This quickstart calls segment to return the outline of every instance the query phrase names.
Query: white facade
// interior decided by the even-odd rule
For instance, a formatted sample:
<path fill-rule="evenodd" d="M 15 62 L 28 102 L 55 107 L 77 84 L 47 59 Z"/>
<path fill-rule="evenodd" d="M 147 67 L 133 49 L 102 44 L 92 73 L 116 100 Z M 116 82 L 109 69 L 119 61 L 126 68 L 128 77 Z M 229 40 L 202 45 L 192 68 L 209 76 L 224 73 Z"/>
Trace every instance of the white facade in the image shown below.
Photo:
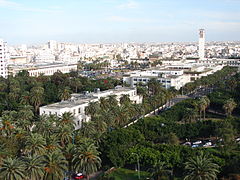
<path fill-rule="evenodd" d="M 123 82 L 127 83 L 128 84 L 133 87 L 140 83 L 143 84 L 147 84 L 150 80 L 154 78 L 155 79 L 160 83 L 161 83 L 162 87 L 167 89 L 173 87 L 178 90 L 187 83 L 190 82 L 190 76 L 186 75 L 179 75 L 161 74 L 163 75 L 152 74 L 151 76 L 139 75 L 127 76 L 123 77 Z"/>
<path fill-rule="evenodd" d="M 119 100 L 122 95 L 129 95 L 130 100 L 133 102 L 138 104 L 142 102 L 142 97 L 138 95 L 137 96 L 137 92 L 136 88 L 118 87 L 114 89 L 108 90 L 100 92 L 98 89 L 95 93 L 81 94 L 72 94 L 72 96 L 70 100 L 68 100 L 52 104 L 45 106 L 40 107 L 40 115 L 49 115 L 53 114 L 60 116 L 64 113 L 66 112 L 70 112 L 74 115 L 75 125 L 76 123 L 75 129 L 77 129 L 81 128 L 83 122 L 86 122 L 90 120 L 90 116 L 85 115 L 85 109 L 89 104 L 90 102 L 94 102 L 98 101 L 102 97 L 106 97 L 112 95 L 116 95 L 117 100 Z"/>
<path fill-rule="evenodd" d="M 28 64 L 30 65 L 18 66 L 10 66 L 9 69 L 9 74 L 13 75 L 14 76 L 19 72 L 25 70 L 29 72 L 29 76 L 34 76 L 36 77 L 42 74 L 45 75 L 49 76 L 54 74 L 55 72 L 59 71 L 63 73 L 68 73 L 72 71 L 76 71 L 77 69 L 77 64 L 46 64 L 38 65 Z"/>
<path fill-rule="evenodd" d="M 9 58 L 9 56 L 7 48 L 7 43 L 5 42 L 1 39 L 0 40 L 0 76 L 4 77 L 5 79 L 8 75 L 8 71 L 7 69 Z"/>
<path fill-rule="evenodd" d="M 205 30 L 204 29 L 200 29 L 199 32 L 199 48 L 198 46 L 199 59 L 201 60 L 205 58 Z"/>

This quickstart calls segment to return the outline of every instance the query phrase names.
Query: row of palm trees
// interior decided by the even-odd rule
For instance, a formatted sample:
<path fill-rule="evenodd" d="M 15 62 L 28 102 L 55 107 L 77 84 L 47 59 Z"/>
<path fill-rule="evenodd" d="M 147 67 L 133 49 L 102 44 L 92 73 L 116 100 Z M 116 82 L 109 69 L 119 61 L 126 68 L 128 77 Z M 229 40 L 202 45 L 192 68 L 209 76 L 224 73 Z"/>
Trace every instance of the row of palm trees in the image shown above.
<path fill-rule="evenodd" d="M 186 122 L 184 123 L 188 122 L 190 123 L 196 121 L 197 117 L 198 117 L 199 120 L 205 120 L 206 118 L 206 110 L 210 105 L 210 101 L 208 97 L 206 96 L 204 96 L 194 101 L 193 104 L 194 108 L 186 108 L 183 118 L 183 120 Z M 233 111 L 237 106 L 236 102 L 231 98 L 227 100 L 226 100 L 223 106 L 223 108 L 225 112 L 226 116 L 231 116 Z"/>

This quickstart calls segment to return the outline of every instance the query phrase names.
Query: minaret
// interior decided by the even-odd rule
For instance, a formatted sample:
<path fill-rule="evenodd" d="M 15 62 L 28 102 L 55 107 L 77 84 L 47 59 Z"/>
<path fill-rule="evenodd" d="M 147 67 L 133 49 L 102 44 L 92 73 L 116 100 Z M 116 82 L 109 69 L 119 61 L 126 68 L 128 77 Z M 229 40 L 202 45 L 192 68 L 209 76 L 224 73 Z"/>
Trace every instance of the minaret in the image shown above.
<path fill-rule="evenodd" d="M 200 29 L 199 32 L 199 45 L 198 49 L 199 59 L 202 60 L 204 59 L 205 55 L 205 30 L 204 29 Z"/>

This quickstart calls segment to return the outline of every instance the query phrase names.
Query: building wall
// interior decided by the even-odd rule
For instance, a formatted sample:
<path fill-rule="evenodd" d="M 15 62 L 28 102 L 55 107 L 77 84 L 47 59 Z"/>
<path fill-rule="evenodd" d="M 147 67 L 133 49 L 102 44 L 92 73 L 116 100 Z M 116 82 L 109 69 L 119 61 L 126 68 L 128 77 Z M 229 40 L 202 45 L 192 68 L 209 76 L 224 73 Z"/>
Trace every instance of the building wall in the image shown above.
<path fill-rule="evenodd" d="M 66 112 L 71 112 L 74 116 L 75 125 L 75 129 L 77 129 L 81 128 L 83 122 L 88 122 L 91 118 L 91 117 L 85 114 L 85 109 L 89 104 L 91 102 L 97 101 L 102 97 L 106 97 L 110 95 L 116 95 L 116 98 L 118 101 L 123 94 L 128 94 L 130 98 L 131 101 L 138 104 L 142 102 L 142 97 L 137 95 L 137 91 L 136 88 L 134 89 L 130 89 L 121 91 L 121 90 L 115 92 L 114 90 L 109 90 L 98 93 L 92 93 L 91 96 L 93 98 L 86 99 L 85 102 L 79 104 L 77 103 L 73 107 L 72 103 L 74 100 L 63 101 L 58 103 L 41 107 L 40 108 L 40 115 L 49 115 L 54 114 L 58 116 L 59 116 Z M 76 95 L 75 93 L 74 96 Z"/>
<path fill-rule="evenodd" d="M 25 67 L 19 68 L 11 67 L 9 73 L 10 73 L 14 76 L 19 72 L 23 70 L 27 70 L 28 71 L 30 76 L 34 76 L 36 77 L 42 74 L 47 75 L 49 76 L 54 74 L 55 72 L 60 71 L 63 73 L 68 73 L 73 70 L 76 71 L 77 69 L 77 64 L 72 64 L 74 65 L 61 65 L 57 66 L 55 65 L 51 65 L 43 67 L 39 66 L 40 67 Z"/>
<path fill-rule="evenodd" d="M 7 43 L 5 42 L 1 39 L 0 40 L 0 76 L 4 77 L 5 79 L 8 75 L 8 71 L 7 68 L 9 57 L 8 51 L 7 48 Z"/>

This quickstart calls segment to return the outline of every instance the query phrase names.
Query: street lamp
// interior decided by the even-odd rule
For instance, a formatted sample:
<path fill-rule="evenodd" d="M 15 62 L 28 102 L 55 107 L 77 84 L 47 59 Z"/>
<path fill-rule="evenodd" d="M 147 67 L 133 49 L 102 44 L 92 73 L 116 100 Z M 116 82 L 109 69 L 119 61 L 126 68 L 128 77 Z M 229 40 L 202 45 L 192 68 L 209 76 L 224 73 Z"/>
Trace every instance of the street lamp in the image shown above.
<path fill-rule="evenodd" d="M 138 179 L 140 179 L 140 167 L 139 158 L 138 154 L 134 153 L 131 154 L 136 155 L 137 159 L 138 173 Z"/>

